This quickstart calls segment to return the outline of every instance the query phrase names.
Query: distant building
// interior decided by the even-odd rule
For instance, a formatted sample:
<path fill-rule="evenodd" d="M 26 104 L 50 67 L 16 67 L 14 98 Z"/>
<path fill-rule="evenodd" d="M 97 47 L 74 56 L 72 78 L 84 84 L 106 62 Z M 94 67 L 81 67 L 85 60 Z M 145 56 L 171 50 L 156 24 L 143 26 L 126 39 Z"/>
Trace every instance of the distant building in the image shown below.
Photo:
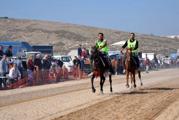
<path fill-rule="evenodd" d="M 112 46 L 123 46 L 124 45 L 126 41 L 118 41 L 120 42 L 116 42 L 111 45 Z"/>
<path fill-rule="evenodd" d="M 53 55 L 53 46 L 51 45 L 32 45 L 32 51 L 38 51 L 42 53 L 42 54 L 46 54 Z"/>
<path fill-rule="evenodd" d="M 174 39 L 179 39 L 179 35 L 173 35 L 169 36 L 166 37 Z"/>

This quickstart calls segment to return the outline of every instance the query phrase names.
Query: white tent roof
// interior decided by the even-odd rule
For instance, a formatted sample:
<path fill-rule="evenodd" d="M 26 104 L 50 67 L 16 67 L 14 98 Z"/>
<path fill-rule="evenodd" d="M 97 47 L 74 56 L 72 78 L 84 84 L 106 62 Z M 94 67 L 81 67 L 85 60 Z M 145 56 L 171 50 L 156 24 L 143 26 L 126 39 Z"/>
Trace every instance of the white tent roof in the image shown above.
<path fill-rule="evenodd" d="M 112 46 L 123 46 L 124 45 L 126 41 L 118 41 L 120 42 L 113 43 Z"/>

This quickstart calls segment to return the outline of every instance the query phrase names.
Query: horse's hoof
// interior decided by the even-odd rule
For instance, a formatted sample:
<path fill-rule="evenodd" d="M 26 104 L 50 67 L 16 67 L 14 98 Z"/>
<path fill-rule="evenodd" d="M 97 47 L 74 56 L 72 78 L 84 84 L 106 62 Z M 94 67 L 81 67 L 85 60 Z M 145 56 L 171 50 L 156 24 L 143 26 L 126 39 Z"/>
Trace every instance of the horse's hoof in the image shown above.
<path fill-rule="evenodd" d="M 143 83 L 141 83 L 141 86 L 143 86 Z"/>
<path fill-rule="evenodd" d="M 112 94 L 113 91 L 111 87 L 110 91 Z"/>
<path fill-rule="evenodd" d="M 135 88 L 138 86 L 134 85 L 134 89 Z"/>
<path fill-rule="evenodd" d="M 126 87 L 129 88 L 129 84 L 126 84 Z"/>
<path fill-rule="evenodd" d="M 95 93 L 96 91 L 96 89 L 94 88 L 92 88 L 92 92 Z"/>
<path fill-rule="evenodd" d="M 104 94 L 103 91 L 100 91 L 100 94 L 103 95 Z"/>

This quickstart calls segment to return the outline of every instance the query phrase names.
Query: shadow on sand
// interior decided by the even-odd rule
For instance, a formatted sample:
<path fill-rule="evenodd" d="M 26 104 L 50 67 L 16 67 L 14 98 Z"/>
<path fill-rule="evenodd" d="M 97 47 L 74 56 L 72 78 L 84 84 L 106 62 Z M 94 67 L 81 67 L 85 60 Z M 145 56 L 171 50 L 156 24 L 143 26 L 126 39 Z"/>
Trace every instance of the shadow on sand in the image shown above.
<path fill-rule="evenodd" d="M 117 95 L 123 95 L 138 94 L 146 94 L 157 93 L 166 91 L 170 91 L 179 89 L 179 88 L 175 88 L 163 87 L 155 87 L 153 88 L 147 88 L 139 89 L 131 90 L 127 90 L 124 92 L 116 92 L 112 94 Z"/>
<path fill-rule="evenodd" d="M 142 90 L 154 90 L 165 91 L 169 91 L 179 89 L 179 88 L 175 88 L 163 87 L 156 87 L 152 88 L 145 88 Z"/>

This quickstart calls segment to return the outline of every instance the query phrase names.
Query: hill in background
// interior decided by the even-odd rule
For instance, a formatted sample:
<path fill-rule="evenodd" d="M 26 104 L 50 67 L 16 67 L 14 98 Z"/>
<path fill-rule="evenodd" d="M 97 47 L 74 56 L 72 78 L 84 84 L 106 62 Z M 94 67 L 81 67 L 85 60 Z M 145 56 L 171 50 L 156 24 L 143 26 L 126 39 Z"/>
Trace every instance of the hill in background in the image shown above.
<path fill-rule="evenodd" d="M 127 32 L 120 31 L 108 29 L 105 29 L 80 25 L 71 24 L 58 22 L 54 22 L 35 20 L 14 19 L 8 18 L 0 18 L 0 40 L 20 40 L 28 42 L 31 44 L 50 44 L 54 46 L 54 51 L 59 53 L 63 53 L 63 54 L 68 52 L 72 49 L 76 49 L 80 43 L 81 44 L 86 48 L 90 48 L 90 46 L 93 46 L 96 40 L 96 37 L 99 32 L 103 32 L 109 44 L 112 44 L 116 42 L 123 41 L 128 39 L 129 33 Z M 177 49 L 179 49 L 179 40 L 177 39 L 171 39 L 166 37 L 162 37 L 150 35 L 136 34 L 136 38 L 139 40 L 140 44 L 140 51 L 147 52 L 163 53 L 163 54 L 167 55 L 167 54 L 172 52 L 176 52 Z M 111 46 L 110 48 L 113 50 L 118 50 L 121 48 L 119 47 L 115 47 Z"/>

